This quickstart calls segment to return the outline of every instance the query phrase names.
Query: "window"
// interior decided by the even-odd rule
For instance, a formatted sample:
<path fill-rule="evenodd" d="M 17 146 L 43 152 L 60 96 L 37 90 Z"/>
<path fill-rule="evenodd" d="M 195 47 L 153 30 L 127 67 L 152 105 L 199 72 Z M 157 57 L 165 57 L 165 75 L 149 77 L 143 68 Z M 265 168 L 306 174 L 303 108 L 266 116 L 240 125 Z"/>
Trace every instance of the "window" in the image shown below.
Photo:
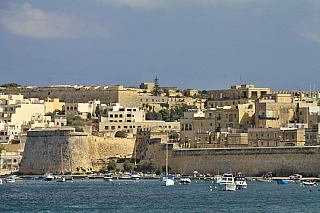
<path fill-rule="evenodd" d="M 154 99 L 152 99 L 152 102 L 154 102 Z"/>
<path fill-rule="evenodd" d="M 119 120 L 119 122 L 122 122 L 122 120 Z"/>
<path fill-rule="evenodd" d="M 113 118 L 113 114 L 109 114 L 111 115 L 108 117 Z"/>
<path fill-rule="evenodd" d="M 235 120 L 237 117 L 235 113 L 234 116 Z"/>
<path fill-rule="evenodd" d="M 229 140 L 230 143 L 232 141 L 230 137 Z"/>
<path fill-rule="evenodd" d="M 261 142 L 261 146 L 263 146 L 264 142 L 262 140 Z"/>
<path fill-rule="evenodd" d="M 127 122 L 131 122 L 131 120 L 127 120 Z"/>
<path fill-rule="evenodd" d="M 127 117 L 131 117 L 132 115 L 131 114 L 127 114 Z"/>
<path fill-rule="evenodd" d="M 148 99 L 146 99 L 146 102 L 148 102 Z"/>
<path fill-rule="evenodd" d="M 239 142 L 239 138 L 236 138 L 236 142 L 238 143 Z"/>
<path fill-rule="evenodd" d="M 115 118 L 119 117 L 118 116 L 118 114 L 115 114 Z"/>
<path fill-rule="evenodd" d="M 115 126 L 111 126 L 111 130 L 115 130 Z"/>
<path fill-rule="evenodd" d="M 122 126 L 118 126 L 118 129 L 122 128 L 120 127 Z"/>
<path fill-rule="evenodd" d="M 121 114 L 118 116 L 121 118 L 124 116 Z"/>
<path fill-rule="evenodd" d="M 203 126 L 203 122 L 201 122 L 200 125 Z"/>
<path fill-rule="evenodd" d="M 109 126 L 105 126 L 105 130 L 109 130 Z"/>
<path fill-rule="evenodd" d="M 228 114 L 226 114 L 226 119 L 228 119 Z"/>
<path fill-rule="evenodd" d="M 128 126 L 124 126 L 124 128 L 128 128 Z"/>
<path fill-rule="evenodd" d="M 213 123 L 210 123 L 210 126 L 213 126 Z"/>
<path fill-rule="evenodd" d="M 212 117 L 212 113 L 209 113 L 209 117 Z"/>

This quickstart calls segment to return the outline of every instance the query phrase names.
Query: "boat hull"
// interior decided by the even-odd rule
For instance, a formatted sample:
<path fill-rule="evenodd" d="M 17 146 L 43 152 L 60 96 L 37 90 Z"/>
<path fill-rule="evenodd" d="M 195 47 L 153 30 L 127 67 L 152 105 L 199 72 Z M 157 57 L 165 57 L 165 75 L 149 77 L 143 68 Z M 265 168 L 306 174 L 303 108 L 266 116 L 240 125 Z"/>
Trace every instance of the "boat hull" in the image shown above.
<path fill-rule="evenodd" d="M 222 191 L 235 191 L 236 189 L 236 184 L 234 183 L 221 183 L 220 181 L 219 186 L 219 190 Z"/>

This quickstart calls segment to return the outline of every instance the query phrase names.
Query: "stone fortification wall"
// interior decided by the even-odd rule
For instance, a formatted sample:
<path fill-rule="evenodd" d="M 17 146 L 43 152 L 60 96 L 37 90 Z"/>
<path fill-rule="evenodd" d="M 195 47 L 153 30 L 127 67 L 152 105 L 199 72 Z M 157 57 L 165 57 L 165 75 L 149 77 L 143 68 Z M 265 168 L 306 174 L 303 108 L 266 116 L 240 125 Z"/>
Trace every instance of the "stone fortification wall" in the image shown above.
<path fill-rule="evenodd" d="M 74 129 L 67 129 L 65 130 L 50 130 L 28 131 L 27 139 L 21 164 L 20 172 L 24 174 L 28 172 L 32 172 L 38 174 L 43 174 L 49 170 L 49 161 L 50 163 L 50 171 L 58 175 L 61 171 L 61 148 L 62 146 L 63 165 L 64 171 L 77 172 L 77 167 L 81 167 L 87 170 L 91 168 L 95 171 L 107 166 L 109 158 L 130 158 L 133 152 L 135 143 L 135 137 L 127 138 L 103 137 L 89 135 L 88 133 L 74 132 Z"/>
<path fill-rule="evenodd" d="M 140 104 L 138 97 L 138 91 L 134 89 L 128 89 L 121 86 L 113 86 L 109 87 L 50 87 L 46 87 L 24 88 L 26 87 L 11 89 L 1 89 L 0 93 L 9 94 L 20 94 L 24 95 L 24 98 L 38 98 L 43 100 L 48 97 L 51 98 L 59 98 L 61 102 L 72 103 L 84 103 L 90 101 L 96 100 L 100 100 L 102 104 L 115 103 L 119 103 L 123 106 L 139 106 Z"/>
<path fill-rule="evenodd" d="M 127 157 L 131 157 L 132 154 L 134 149 L 135 141 L 135 137 L 129 138 L 108 137 L 104 137 L 92 136 L 92 146 L 95 147 L 94 154 L 93 158 L 98 159 L 106 159 L 114 157 L 118 157 L 122 158 Z"/>
<path fill-rule="evenodd" d="M 42 131 L 28 131 L 26 144 L 19 172 L 23 174 L 29 172 L 33 172 L 37 174 L 43 174 L 49 171 L 49 164 L 51 173 L 58 174 L 61 172 L 61 146 L 62 148 L 62 154 L 64 171 L 70 171 L 75 172 L 77 167 L 80 166 L 86 169 L 91 167 L 91 161 L 92 151 L 90 143 L 90 138 L 87 133 L 74 132 L 74 130 L 46 130 Z"/>
<path fill-rule="evenodd" d="M 172 150 L 169 159 L 169 164 L 173 172 L 192 174 L 192 172 L 196 170 L 200 172 L 208 172 L 214 174 L 229 172 L 242 172 L 249 176 L 255 176 L 259 174 L 264 174 L 268 172 L 273 172 L 274 175 L 281 176 L 287 176 L 294 173 L 300 173 L 306 176 L 317 176 L 320 171 L 320 147 L 280 147 L 278 148 L 253 148 L 231 149 L 200 149 Z"/>

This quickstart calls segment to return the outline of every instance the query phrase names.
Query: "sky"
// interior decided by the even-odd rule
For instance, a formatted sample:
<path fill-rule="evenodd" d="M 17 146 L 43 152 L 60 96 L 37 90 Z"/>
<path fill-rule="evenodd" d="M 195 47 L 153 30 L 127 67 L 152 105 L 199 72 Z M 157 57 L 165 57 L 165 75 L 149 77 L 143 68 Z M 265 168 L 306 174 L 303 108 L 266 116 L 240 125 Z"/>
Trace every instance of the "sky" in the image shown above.
<path fill-rule="evenodd" d="M 300 90 L 307 91 L 320 90 L 320 0 L 159 0 L 63 0 L 47 1 L 37 0 L 21 1 L 0 0 L 0 84 L 17 83 L 24 86 L 79 85 L 90 86 L 121 85 L 125 87 L 134 86 L 138 87 L 141 83 L 153 83 L 156 76 L 159 80 L 159 85 L 165 87 L 174 86 L 180 89 L 193 89 L 204 90 L 227 89 L 234 85 L 254 83 L 255 87 L 268 87 L 273 91 Z"/>

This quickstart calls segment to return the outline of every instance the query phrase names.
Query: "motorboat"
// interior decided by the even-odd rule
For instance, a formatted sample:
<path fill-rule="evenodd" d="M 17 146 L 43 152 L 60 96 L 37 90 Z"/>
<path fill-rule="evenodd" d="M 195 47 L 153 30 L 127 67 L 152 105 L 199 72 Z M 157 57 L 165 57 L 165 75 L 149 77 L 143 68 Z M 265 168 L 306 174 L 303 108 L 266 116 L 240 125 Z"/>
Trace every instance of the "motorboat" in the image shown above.
<path fill-rule="evenodd" d="M 317 183 L 312 181 L 303 181 L 302 184 L 306 186 L 317 186 Z"/>
<path fill-rule="evenodd" d="M 222 179 L 219 184 L 219 189 L 222 191 L 232 191 L 236 190 L 236 183 L 234 181 L 234 175 L 231 173 L 225 173 L 224 175 L 223 173 Z"/>
<path fill-rule="evenodd" d="M 126 180 L 131 179 L 131 176 L 129 175 L 124 175 L 122 176 L 121 176 L 117 179 L 121 180 L 119 179 Z"/>
<path fill-rule="evenodd" d="M 288 181 L 286 180 L 277 180 L 277 184 L 288 184 Z"/>
<path fill-rule="evenodd" d="M 11 174 L 11 176 L 10 174 L 6 180 L 6 183 L 14 183 L 16 180 L 16 175 Z"/>
<path fill-rule="evenodd" d="M 65 182 L 66 181 L 65 177 L 61 176 L 59 176 L 56 178 L 56 182 Z"/>
<path fill-rule="evenodd" d="M 222 179 L 222 176 L 220 175 L 214 175 L 214 183 L 219 184 Z"/>
<path fill-rule="evenodd" d="M 4 184 L 3 183 L 3 181 L 0 177 L 0 185 Z"/>
<path fill-rule="evenodd" d="M 273 180 L 270 178 L 258 178 L 257 181 L 260 182 L 270 182 Z"/>
<path fill-rule="evenodd" d="M 189 175 L 182 175 L 182 177 L 180 179 L 180 184 L 183 185 L 187 185 L 191 183 L 191 179 L 190 179 Z"/>
<path fill-rule="evenodd" d="M 46 173 L 44 177 L 44 181 L 53 181 L 54 179 L 54 177 L 52 173 Z"/>
<path fill-rule="evenodd" d="M 246 189 L 247 187 L 246 179 L 242 173 L 240 172 L 238 173 L 237 174 L 234 180 L 236 184 L 236 189 Z"/>
<path fill-rule="evenodd" d="M 106 174 L 105 176 L 104 174 L 103 180 L 108 181 L 112 181 L 112 178 L 111 174 Z"/>
<path fill-rule="evenodd" d="M 73 180 L 73 177 L 71 176 L 65 176 L 65 180 L 67 181 L 68 180 Z"/>
<path fill-rule="evenodd" d="M 140 179 L 140 175 L 135 172 L 132 172 L 131 177 L 131 179 L 136 180 Z"/>

